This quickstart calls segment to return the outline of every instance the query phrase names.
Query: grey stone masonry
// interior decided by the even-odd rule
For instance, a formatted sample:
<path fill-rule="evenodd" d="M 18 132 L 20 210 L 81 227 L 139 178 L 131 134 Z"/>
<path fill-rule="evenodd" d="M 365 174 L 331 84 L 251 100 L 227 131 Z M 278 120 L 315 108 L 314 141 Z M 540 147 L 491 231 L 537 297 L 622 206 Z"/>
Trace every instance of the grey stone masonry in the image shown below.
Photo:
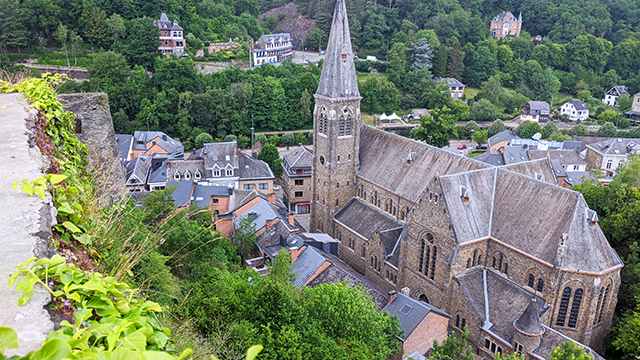
<path fill-rule="evenodd" d="M 30 139 L 31 133 L 27 127 L 27 122 L 34 120 L 34 112 L 28 111 L 28 105 L 21 94 L 0 94 L 0 137 L 2 141 L 0 148 L 0 164 L 5 172 L 0 178 L 0 219 L 0 249 L 0 302 L 2 306 L 0 313 L 0 326 L 13 328 L 18 333 L 19 350 L 6 351 L 4 356 L 11 356 L 15 354 L 23 355 L 40 347 L 46 335 L 53 330 L 53 324 L 45 307 L 51 299 L 46 292 L 37 292 L 24 307 L 19 307 L 18 303 L 21 293 L 7 287 L 7 281 L 15 265 L 26 262 L 29 258 L 49 256 L 46 240 L 49 236 L 55 216 L 51 211 L 50 202 L 42 201 L 38 196 L 29 196 L 22 192 L 13 190 L 11 186 L 14 181 L 26 178 L 32 180 L 41 176 L 42 160 L 41 153 Z"/>

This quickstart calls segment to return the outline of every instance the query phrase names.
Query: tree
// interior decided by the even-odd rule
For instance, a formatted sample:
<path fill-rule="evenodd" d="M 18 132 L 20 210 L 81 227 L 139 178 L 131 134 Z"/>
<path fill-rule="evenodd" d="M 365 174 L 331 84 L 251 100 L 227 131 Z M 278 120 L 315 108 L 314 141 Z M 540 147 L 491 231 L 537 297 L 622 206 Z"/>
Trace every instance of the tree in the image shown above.
<path fill-rule="evenodd" d="M 279 176 L 282 172 L 282 168 L 280 165 L 282 161 L 277 150 L 276 146 L 270 143 L 264 144 L 258 156 L 258 159 L 263 161 L 268 164 L 274 174 Z"/>
<path fill-rule="evenodd" d="M 480 126 L 478 125 L 476 121 L 470 120 L 472 121 L 468 121 L 466 125 L 465 123 L 465 130 L 467 134 L 472 134 L 475 132 L 480 130 Z"/>
<path fill-rule="evenodd" d="M 470 64 L 471 66 L 468 70 L 472 77 L 471 82 L 472 85 L 477 85 L 485 81 L 496 73 L 497 65 L 497 61 L 496 57 L 487 46 L 479 46 L 473 55 Z"/>
<path fill-rule="evenodd" d="M 584 348 L 572 341 L 564 341 L 560 346 L 553 350 L 551 355 L 550 360 L 593 360 L 593 357 L 585 352 Z"/>
<path fill-rule="evenodd" d="M 26 33 L 21 16 L 23 13 L 18 0 L 0 0 L 0 23 L 3 24 L 0 28 L 0 51 L 6 52 L 9 47 L 23 46 L 27 44 L 26 39 Z"/>
<path fill-rule="evenodd" d="M 407 62 L 406 49 L 404 44 L 400 43 L 394 43 L 389 51 L 389 65 L 386 72 L 389 81 L 393 81 L 397 88 L 402 88 L 404 76 L 406 72 L 407 68 Z"/>
<path fill-rule="evenodd" d="M 256 241 L 256 229 L 253 220 L 250 216 L 246 215 L 240 219 L 236 233 L 233 237 L 233 243 L 237 246 L 241 256 L 243 260 L 246 259 L 252 249 L 253 249 L 257 246 Z"/>
<path fill-rule="evenodd" d="M 615 125 L 611 122 L 607 122 L 602 126 L 600 127 L 596 133 L 597 138 L 598 137 L 615 137 L 617 133 L 617 130 Z"/>
<path fill-rule="evenodd" d="M 231 134 L 227 135 L 226 135 L 223 140 L 225 142 L 236 142 L 237 144 L 238 138 L 236 135 Z"/>
<path fill-rule="evenodd" d="M 74 58 L 74 66 L 77 66 L 78 57 L 78 53 L 83 43 L 83 38 L 78 34 L 74 31 L 72 30 L 70 31 L 69 32 L 69 49 L 72 54 Z"/>
<path fill-rule="evenodd" d="M 312 115 L 312 98 L 308 91 L 305 88 L 302 92 L 299 103 L 299 110 L 300 118 L 302 122 L 305 126 L 308 125 L 312 125 L 313 118 Z"/>
<path fill-rule="evenodd" d="M 488 134 L 487 130 L 480 130 L 474 132 L 472 138 L 478 145 L 482 145 L 487 143 L 488 138 Z"/>
<path fill-rule="evenodd" d="M 196 137 L 194 143 L 196 149 L 200 149 L 204 147 L 204 144 L 211 143 L 213 143 L 214 139 L 213 138 L 210 134 L 206 133 L 202 133 L 197 136 Z"/>
<path fill-rule="evenodd" d="M 542 131 L 542 129 L 538 123 L 527 121 L 525 121 L 518 126 L 516 130 L 518 136 L 522 138 L 532 138 L 533 135 Z"/>
<path fill-rule="evenodd" d="M 449 50 L 446 46 L 441 46 L 436 52 L 434 57 L 433 64 L 432 72 L 434 76 L 439 77 L 446 77 L 447 58 Z"/>
<path fill-rule="evenodd" d="M 435 109 L 431 111 L 431 115 L 423 117 L 420 125 L 415 132 L 415 139 L 423 140 L 429 144 L 441 148 L 450 144 L 450 140 L 455 134 L 455 124 L 456 120 L 452 110 L 446 106 L 441 109 Z"/>
<path fill-rule="evenodd" d="M 636 126 L 629 130 L 628 135 L 631 138 L 640 138 L 640 126 Z"/>
<path fill-rule="evenodd" d="M 607 122 L 615 122 L 619 115 L 619 112 L 613 109 L 608 109 L 603 112 L 597 117 L 597 121 L 599 124 L 603 124 Z"/>
<path fill-rule="evenodd" d="M 70 66 L 69 60 L 67 43 L 68 41 L 68 31 L 67 27 L 60 23 L 56 31 L 53 35 L 54 39 L 59 42 L 62 46 L 62 48 L 65 52 L 67 62 L 67 66 Z"/>
<path fill-rule="evenodd" d="M 546 68 L 540 72 L 536 73 L 529 78 L 528 82 L 531 89 L 536 95 L 538 99 L 544 101 L 551 102 L 554 95 L 557 94 L 560 88 L 560 82 L 553 72 L 551 68 Z"/>
<path fill-rule="evenodd" d="M 126 29 L 123 18 L 119 14 L 113 13 L 107 20 L 107 24 L 108 30 L 113 40 L 114 44 L 120 39 L 126 37 Z"/>
<path fill-rule="evenodd" d="M 430 359 L 435 360 L 473 360 L 474 356 L 471 348 L 466 341 L 469 335 L 469 333 L 465 325 L 460 339 L 457 338 L 457 334 L 455 332 L 449 335 L 445 341 L 440 346 L 437 340 L 434 340 L 434 345 L 433 345 Z"/>
<path fill-rule="evenodd" d="M 93 65 L 89 69 L 89 74 L 91 79 L 92 85 L 95 85 L 97 89 L 102 89 L 108 92 L 112 86 L 119 86 L 125 82 L 129 75 L 129 67 L 124 56 L 123 55 L 112 51 L 97 54 L 94 58 Z"/>
<path fill-rule="evenodd" d="M 24 0 L 22 3 L 22 13 L 23 17 L 26 21 L 25 25 L 27 25 L 29 33 L 34 34 L 43 35 L 45 39 L 55 31 L 60 21 L 59 22 L 60 7 L 54 4 L 53 0 Z"/>
<path fill-rule="evenodd" d="M 360 91 L 362 98 L 361 103 L 362 111 L 366 113 L 374 113 L 379 104 L 382 90 L 379 80 L 374 76 L 370 76 L 366 79 L 365 83 L 360 86 L 361 87 Z"/>
<path fill-rule="evenodd" d="M 282 145 L 287 147 L 294 146 L 296 143 L 295 135 L 291 132 L 288 132 L 284 134 L 281 139 L 281 143 Z"/>
<path fill-rule="evenodd" d="M 447 76 L 455 78 L 461 81 L 464 67 L 462 48 L 459 41 L 457 39 L 453 45 L 447 56 Z"/>
<path fill-rule="evenodd" d="M 304 44 L 305 48 L 313 49 L 314 51 L 321 48 L 325 45 L 327 40 L 327 36 L 322 29 L 318 28 L 314 28 L 305 40 Z"/>
<path fill-rule="evenodd" d="M 425 39 L 420 39 L 412 48 L 411 62 L 412 60 L 411 69 L 413 71 L 419 70 L 423 68 L 432 69 L 433 63 L 432 64 L 434 54 L 430 46 Z"/>
<path fill-rule="evenodd" d="M 590 98 L 591 98 L 592 93 L 588 90 L 580 90 L 582 91 L 578 91 L 576 95 L 577 98 L 582 100 L 585 101 Z"/>
<path fill-rule="evenodd" d="M 488 137 L 491 137 L 505 130 L 506 130 L 506 126 L 502 120 L 495 120 L 488 128 Z"/>
<path fill-rule="evenodd" d="M 627 94 L 623 94 L 625 95 L 620 96 L 617 101 L 618 105 L 618 109 L 623 113 L 624 113 L 630 110 L 632 106 L 633 100 L 634 99 Z"/>
<path fill-rule="evenodd" d="M 563 134 L 562 132 L 558 131 L 557 131 L 553 133 L 547 138 L 550 141 L 556 141 L 558 142 L 569 141 L 572 139 L 571 136 Z"/>
<path fill-rule="evenodd" d="M 570 134 L 570 135 L 575 136 L 583 136 L 581 137 L 589 136 L 589 132 L 586 126 L 585 126 L 581 124 L 578 124 L 572 128 L 571 127 Z"/>
<path fill-rule="evenodd" d="M 470 110 L 470 118 L 476 121 L 492 121 L 499 117 L 499 112 L 496 106 L 492 104 L 489 100 L 485 99 L 481 99 L 473 103 Z"/>
<path fill-rule="evenodd" d="M 558 132 L 558 126 L 553 122 L 549 122 L 543 127 L 542 132 L 543 138 L 548 139 L 553 133 Z"/>
<path fill-rule="evenodd" d="M 130 64 L 143 66 L 146 70 L 152 70 L 155 57 L 159 42 L 159 31 L 150 18 L 143 18 L 141 19 L 135 19 L 130 22 L 129 33 L 129 38 L 130 42 L 126 52 Z"/>
<path fill-rule="evenodd" d="M 93 7 L 90 12 L 84 31 L 85 39 L 97 48 L 107 48 L 109 43 L 109 28 L 107 20 L 107 13 L 103 10 L 97 7 Z"/>
<path fill-rule="evenodd" d="M 254 135 L 254 143 L 260 142 L 262 146 L 266 145 L 268 142 L 267 138 L 264 134 L 260 133 Z"/>

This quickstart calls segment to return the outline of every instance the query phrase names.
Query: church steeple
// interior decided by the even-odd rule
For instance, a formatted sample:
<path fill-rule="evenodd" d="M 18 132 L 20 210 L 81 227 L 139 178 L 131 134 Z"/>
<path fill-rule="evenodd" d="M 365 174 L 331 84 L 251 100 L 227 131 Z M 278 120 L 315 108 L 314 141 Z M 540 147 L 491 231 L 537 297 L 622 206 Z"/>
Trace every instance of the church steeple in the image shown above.
<path fill-rule="evenodd" d="M 345 0 L 337 0 L 335 7 L 332 25 L 325 54 L 323 69 L 316 95 L 324 96 L 331 99 L 360 97 L 355 68 L 348 21 L 346 10 Z"/>
<path fill-rule="evenodd" d="M 311 231 L 325 232 L 333 235 L 333 217 L 356 193 L 356 177 L 359 165 L 360 103 L 361 97 L 359 93 L 349 29 L 345 0 L 337 0 L 323 68 L 315 97 L 314 118 L 314 160 L 312 172 L 313 190 L 313 200 L 311 204 Z"/>

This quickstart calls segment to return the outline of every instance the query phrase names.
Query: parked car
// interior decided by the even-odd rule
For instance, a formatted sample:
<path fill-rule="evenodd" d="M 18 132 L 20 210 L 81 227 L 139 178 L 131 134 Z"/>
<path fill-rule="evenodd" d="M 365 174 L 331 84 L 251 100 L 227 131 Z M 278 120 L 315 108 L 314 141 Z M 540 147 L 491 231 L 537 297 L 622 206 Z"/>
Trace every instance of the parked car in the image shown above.
<path fill-rule="evenodd" d="M 457 148 L 458 150 L 462 150 L 467 148 L 467 145 L 465 144 L 461 144 L 463 145 L 459 145 Z"/>
<path fill-rule="evenodd" d="M 485 144 L 481 145 L 477 145 L 476 148 L 476 149 L 483 150 L 487 150 L 487 145 Z"/>

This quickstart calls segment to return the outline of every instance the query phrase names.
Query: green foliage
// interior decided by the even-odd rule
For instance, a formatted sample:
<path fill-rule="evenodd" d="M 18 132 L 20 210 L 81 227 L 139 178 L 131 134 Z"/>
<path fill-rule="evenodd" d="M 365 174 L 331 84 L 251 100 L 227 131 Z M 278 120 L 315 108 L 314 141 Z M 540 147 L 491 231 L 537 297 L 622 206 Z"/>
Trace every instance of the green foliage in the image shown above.
<path fill-rule="evenodd" d="M 287 147 L 292 146 L 296 144 L 296 139 L 294 134 L 290 132 L 288 132 L 284 134 L 281 139 L 281 143 L 282 145 Z"/>
<path fill-rule="evenodd" d="M 496 119 L 500 115 L 498 110 L 496 106 L 492 104 L 489 100 L 485 99 L 481 99 L 473 103 L 470 110 L 470 118 L 477 121 L 492 121 Z"/>
<path fill-rule="evenodd" d="M 426 41 L 427 40 L 423 38 L 418 41 L 411 49 L 411 71 L 419 70 L 423 68 L 431 69 L 433 65 L 433 59 L 434 55 L 433 51 L 430 46 Z"/>
<path fill-rule="evenodd" d="M 599 124 L 604 124 L 608 122 L 614 123 L 616 120 L 619 114 L 619 112 L 613 109 L 609 109 L 605 111 L 598 115 L 597 120 Z"/>
<path fill-rule="evenodd" d="M 238 139 L 237 136 L 236 136 L 232 134 L 228 134 L 230 135 L 226 135 L 223 140 L 225 142 L 237 142 Z"/>
<path fill-rule="evenodd" d="M 505 130 L 506 130 L 506 126 L 502 120 L 495 120 L 488 128 L 488 136 L 491 137 Z"/>
<path fill-rule="evenodd" d="M 559 130 L 557 125 L 553 122 L 546 123 L 542 130 L 542 134 L 543 138 L 547 139 L 554 133 L 558 132 Z"/>
<path fill-rule="evenodd" d="M 564 134 L 561 132 L 557 131 L 553 133 L 547 138 L 550 141 L 559 141 L 557 142 L 569 141 L 572 139 L 571 136 Z"/>
<path fill-rule="evenodd" d="M 195 142 L 194 144 L 196 149 L 200 149 L 203 148 L 204 144 L 211 143 L 213 143 L 213 138 L 210 134 L 206 133 L 201 133 L 195 138 Z"/>
<path fill-rule="evenodd" d="M 110 37 L 107 15 L 105 11 L 97 7 L 92 7 L 89 14 L 84 31 L 85 38 L 96 48 L 108 48 Z"/>
<path fill-rule="evenodd" d="M 474 357 L 470 346 L 466 342 L 469 335 L 466 325 L 459 339 L 456 332 L 451 333 L 443 343 L 439 345 L 437 340 L 434 340 L 434 345 L 433 345 L 430 359 L 437 360 L 443 360 L 447 359 L 454 360 L 472 360 Z"/>
<path fill-rule="evenodd" d="M 572 128 L 571 127 L 570 134 L 570 135 L 575 136 L 589 136 L 589 132 L 586 126 L 585 126 L 581 124 L 578 124 Z"/>
<path fill-rule="evenodd" d="M 591 360 L 594 358 L 585 352 L 584 348 L 572 341 L 565 341 L 560 346 L 553 350 L 551 355 L 550 360 Z"/>
<path fill-rule="evenodd" d="M 274 175 L 278 176 L 282 173 L 282 169 L 281 165 L 282 160 L 279 155 L 277 148 L 272 143 L 268 143 L 263 146 L 259 154 L 258 155 L 258 159 L 263 161 L 267 163 L 271 169 Z"/>
<path fill-rule="evenodd" d="M 617 133 L 617 130 L 615 125 L 611 122 L 606 122 L 605 124 L 600 127 L 596 133 L 597 138 L 598 137 L 615 137 Z"/>
<path fill-rule="evenodd" d="M 452 110 L 445 106 L 441 109 L 435 109 L 431 111 L 431 116 L 422 117 L 421 124 L 417 129 L 414 135 L 414 139 L 423 140 L 429 144 L 441 148 L 450 144 L 450 140 L 455 134 L 455 127 L 456 119 Z"/>
<path fill-rule="evenodd" d="M 260 142 L 263 146 L 267 144 L 268 141 L 266 136 L 263 134 L 255 134 L 254 137 L 254 141 L 255 143 Z"/>
<path fill-rule="evenodd" d="M 488 138 L 488 134 L 487 130 L 480 130 L 474 132 L 472 138 L 478 145 L 482 145 L 487 143 Z"/>
<path fill-rule="evenodd" d="M 535 133 L 543 131 L 542 130 L 542 128 L 537 123 L 533 123 L 529 121 L 523 121 L 516 129 L 517 135 L 522 138 L 531 138 Z"/>
<path fill-rule="evenodd" d="M 133 19 L 130 24 L 128 37 L 130 41 L 126 51 L 126 53 L 129 63 L 133 65 L 140 65 L 149 70 L 153 69 L 154 62 L 159 41 L 159 32 L 152 19 L 149 18 Z"/>

